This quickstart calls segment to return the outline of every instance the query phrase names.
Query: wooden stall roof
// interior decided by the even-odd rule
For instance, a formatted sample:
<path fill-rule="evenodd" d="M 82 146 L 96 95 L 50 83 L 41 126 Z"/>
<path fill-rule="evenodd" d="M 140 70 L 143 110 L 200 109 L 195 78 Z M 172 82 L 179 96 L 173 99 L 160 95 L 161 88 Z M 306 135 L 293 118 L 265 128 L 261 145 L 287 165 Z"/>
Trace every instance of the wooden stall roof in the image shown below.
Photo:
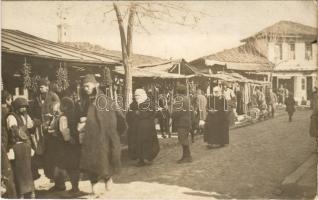
<path fill-rule="evenodd" d="M 108 64 L 114 64 L 119 62 L 115 60 L 102 55 L 82 50 L 44 39 L 34 36 L 18 30 L 2 29 L 1 39 L 2 41 L 2 47 L 1 45 L 2 52 L 13 54 L 29 56 L 51 59 L 58 60 L 74 62 L 83 63 Z"/>
<path fill-rule="evenodd" d="M 247 78 L 237 73 L 232 73 L 220 72 L 216 74 L 201 74 L 201 76 L 213 78 L 225 81 L 233 82 L 248 83 L 260 85 L 268 85 L 272 83 L 265 81 L 261 81 L 250 79 Z"/>
<path fill-rule="evenodd" d="M 171 61 L 167 62 L 166 62 L 156 65 L 152 65 L 132 68 L 132 76 L 137 78 L 152 78 L 171 79 L 181 79 L 190 78 L 196 76 L 195 74 L 185 75 L 184 74 L 172 73 L 169 70 L 173 68 L 175 66 L 175 62 Z M 122 66 L 118 66 L 112 71 L 116 74 L 122 75 L 123 76 L 125 74 L 124 69 Z"/>
<path fill-rule="evenodd" d="M 252 80 L 245 77 L 237 73 L 232 73 L 220 72 L 216 74 L 210 74 L 202 73 L 193 68 L 190 64 L 183 60 L 175 60 L 156 65 L 152 65 L 140 67 L 136 67 L 132 69 L 132 76 L 137 78 L 148 78 L 171 79 L 182 79 L 196 77 L 205 77 L 217 79 L 225 81 L 234 82 L 248 83 L 261 84 L 259 85 L 266 84 L 270 84 L 266 82 Z M 173 73 L 174 69 L 176 68 L 176 64 L 182 64 L 183 67 L 192 70 L 192 74 L 187 75 L 183 74 Z M 116 74 L 123 76 L 125 74 L 123 66 L 117 66 L 113 72 Z"/>

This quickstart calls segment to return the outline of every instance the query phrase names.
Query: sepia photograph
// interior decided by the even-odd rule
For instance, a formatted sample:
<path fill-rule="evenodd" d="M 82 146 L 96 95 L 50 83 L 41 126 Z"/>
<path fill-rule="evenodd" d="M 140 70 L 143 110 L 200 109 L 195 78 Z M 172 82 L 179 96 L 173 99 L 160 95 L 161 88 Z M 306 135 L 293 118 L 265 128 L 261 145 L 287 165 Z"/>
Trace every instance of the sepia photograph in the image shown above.
<path fill-rule="evenodd" d="M 287 199 L 318 200 L 317 174 L 318 138 L 318 2 L 314 0 L 271 0 L 149 1 L 52 1 L 32 0 L 20 1 L 2 0 L 1 8 L 1 198 L 8 199 L 120 199 L 195 200 L 240 199 Z"/>

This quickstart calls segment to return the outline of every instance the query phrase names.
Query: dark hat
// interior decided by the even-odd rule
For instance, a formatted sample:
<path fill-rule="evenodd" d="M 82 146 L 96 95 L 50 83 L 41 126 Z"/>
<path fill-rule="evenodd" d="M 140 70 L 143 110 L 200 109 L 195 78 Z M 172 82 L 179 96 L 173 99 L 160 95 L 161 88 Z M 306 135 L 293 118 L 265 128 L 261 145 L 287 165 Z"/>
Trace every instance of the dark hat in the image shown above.
<path fill-rule="evenodd" d="M 5 104 L 6 103 L 6 99 L 7 101 L 8 99 L 13 97 L 12 96 L 8 91 L 4 90 L 1 92 L 1 100 L 2 104 Z"/>
<path fill-rule="evenodd" d="M 14 109 L 18 109 L 22 107 L 27 107 L 29 106 L 28 101 L 27 99 L 20 97 L 16 98 L 13 102 L 12 105 Z"/>
<path fill-rule="evenodd" d="M 97 83 L 97 82 L 94 75 L 92 74 L 88 74 L 84 77 L 83 82 L 83 84 L 90 82 L 93 83 Z"/>
<path fill-rule="evenodd" d="M 176 88 L 176 92 L 180 94 L 185 94 L 187 90 L 187 87 L 184 85 L 177 85 Z"/>
<path fill-rule="evenodd" d="M 69 97 L 63 97 L 61 100 L 61 104 L 60 108 L 61 106 L 61 111 L 64 112 L 69 111 L 73 111 L 73 110 L 75 106 L 73 100 Z"/>
<path fill-rule="evenodd" d="M 41 86 L 49 86 L 49 81 L 46 79 L 40 79 L 38 83 L 39 88 Z"/>

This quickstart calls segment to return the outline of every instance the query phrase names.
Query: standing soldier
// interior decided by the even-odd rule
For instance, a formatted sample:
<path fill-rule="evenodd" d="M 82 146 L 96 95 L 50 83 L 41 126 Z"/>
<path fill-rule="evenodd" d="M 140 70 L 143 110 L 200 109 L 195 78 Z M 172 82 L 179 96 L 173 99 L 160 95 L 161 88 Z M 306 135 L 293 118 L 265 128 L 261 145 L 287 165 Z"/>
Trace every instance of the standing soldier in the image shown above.
<path fill-rule="evenodd" d="M 109 101 L 103 93 L 98 87 L 99 85 L 93 74 L 89 74 L 84 77 L 83 86 L 85 94 L 81 99 L 82 115 L 81 123 L 84 123 L 84 134 L 81 140 L 81 147 L 80 170 L 88 175 L 92 188 L 92 194 L 96 195 L 96 184 L 100 180 L 104 180 L 105 184 L 105 189 L 108 190 L 111 182 L 111 178 L 114 174 L 119 172 L 121 164 L 120 158 L 121 154 L 121 149 L 120 140 L 117 129 L 117 119 L 115 110 L 110 110 L 109 105 Z"/>
<path fill-rule="evenodd" d="M 15 99 L 13 103 L 13 112 L 10 113 L 7 118 L 7 127 L 9 132 L 9 136 L 10 146 L 12 149 L 13 165 L 15 180 L 18 196 L 21 198 L 35 198 L 35 189 L 32 175 L 31 162 L 31 154 L 33 150 L 31 148 L 31 143 L 29 131 L 33 126 L 33 122 L 30 117 L 27 113 L 28 102 L 26 99 L 18 97 L 20 98 Z"/>
<path fill-rule="evenodd" d="M 172 118 L 172 124 L 173 132 L 177 131 L 178 135 L 178 138 L 179 142 L 182 147 L 183 153 L 181 159 L 176 162 L 181 163 L 183 163 L 192 162 L 192 158 L 190 150 L 189 134 L 191 129 L 191 123 L 190 102 L 190 98 L 185 95 L 186 93 L 186 88 L 179 86 L 179 88 L 177 88 L 177 96 L 174 103 L 173 107 Z"/>

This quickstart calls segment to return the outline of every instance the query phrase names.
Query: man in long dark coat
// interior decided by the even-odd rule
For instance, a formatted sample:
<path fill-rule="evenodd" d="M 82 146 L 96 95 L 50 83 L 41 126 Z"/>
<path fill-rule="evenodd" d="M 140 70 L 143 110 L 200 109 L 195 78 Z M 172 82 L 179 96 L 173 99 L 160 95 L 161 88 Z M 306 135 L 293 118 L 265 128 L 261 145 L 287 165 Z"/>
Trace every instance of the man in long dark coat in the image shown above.
<path fill-rule="evenodd" d="M 286 109 L 287 114 L 288 112 L 289 118 L 289 122 L 292 122 L 292 118 L 294 113 L 296 110 L 295 108 L 296 102 L 294 99 L 294 97 L 292 93 L 289 93 L 288 99 L 287 97 L 285 101 Z"/>
<path fill-rule="evenodd" d="M 147 164 L 150 164 L 157 155 L 160 149 L 154 122 L 155 116 L 155 112 L 153 104 L 148 98 L 146 92 L 142 89 L 137 89 L 135 92 L 135 97 L 133 102 L 131 103 L 129 112 L 128 112 L 126 117 L 128 125 L 128 148 L 129 154 L 132 159 L 138 159 L 139 161 L 136 166 L 143 166 Z M 148 163 L 144 162 L 148 160 Z"/>
<path fill-rule="evenodd" d="M 82 140 L 80 166 L 80 170 L 88 174 L 92 187 L 92 193 L 96 194 L 95 184 L 100 180 L 105 180 L 105 189 L 108 190 L 109 184 L 111 182 L 111 178 L 114 174 L 119 172 L 121 167 L 121 160 L 120 162 L 121 151 L 120 138 L 117 129 L 117 122 L 116 111 L 111 110 L 109 102 L 104 94 L 99 90 L 97 82 L 93 74 L 87 74 L 83 81 L 83 85 L 86 95 L 80 99 L 83 110 L 82 117 L 86 118 L 85 127 L 85 133 Z"/>
<path fill-rule="evenodd" d="M 208 106 L 209 112 L 206 121 L 206 129 L 205 134 L 204 141 L 208 143 L 208 148 L 210 149 L 216 147 L 221 147 L 227 144 L 229 144 L 229 123 L 226 111 L 228 110 L 227 107 L 227 103 L 226 99 L 222 96 L 220 94 L 220 88 L 217 86 L 213 88 L 213 96 L 209 98 L 208 102 Z"/>

